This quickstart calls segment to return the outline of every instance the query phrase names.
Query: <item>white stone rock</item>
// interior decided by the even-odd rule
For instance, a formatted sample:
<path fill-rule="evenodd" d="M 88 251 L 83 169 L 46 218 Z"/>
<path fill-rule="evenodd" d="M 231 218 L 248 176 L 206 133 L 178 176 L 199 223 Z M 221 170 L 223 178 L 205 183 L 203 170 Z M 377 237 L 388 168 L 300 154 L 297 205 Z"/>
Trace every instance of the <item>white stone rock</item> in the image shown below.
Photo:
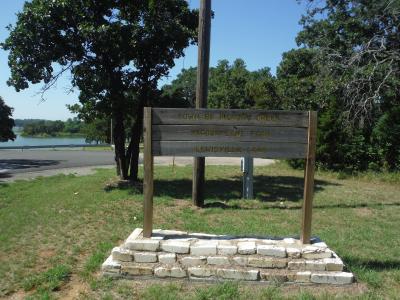
<path fill-rule="evenodd" d="M 248 260 L 248 266 L 263 268 L 277 268 L 281 269 L 287 267 L 287 261 L 284 259 L 280 259 L 269 257 L 249 257 Z"/>
<path fill-rule="evenodd" d="M 322 248 L 313 246 L 306 246 L 302 251 L 302 257 L 308 259 L 317 259 L 328 258 L 332 257 L 332 251 L 326 248 Z"/>
<path fill-rule="evenodd" d="M 311 276 L 311 282 L 315 283 L 326 284 L 336 284 L 340 285 L 345 284 L 351 284 L 354 280 L 354 276 L 352 273 L 344 272 L 332 272 L 328 273 L 313 273 Z"/>
<path fill-rule="evenodd" d="M 155 276 L 164 278 L 165 277 L 183 278 L 186 277 L 186 271 L 183 269 L 179 267 L 158 267 L 154 269 L 154 272 Z"/>
<path fill-rule="evenodd" d="M 238 242 L 237 247 L 238 245 L 238 253 L 241 254 L 254 254 L 256 251 L 256 246 L 255 242 L 249 241 L 245 242 Z"/>
<path fill-rule="evenodd" d="M 212 265 L 229 265 L 229 261 L 228 257 L 224 256 L 209 256 L 207 259 L 207 264 Z"/>
<path fill-rule="evenodd" d="M 161 230 L 157 232 L 158 234 L 163 235 L 187 235 L 188 233 L 189 232 L 174 230 Z"/>
<path fill-rule="evenodd" d="M 162 253 L 158 254 L 158 261 L 163 264 L 174 264 L 176 261 L 176 254 L 174 253 Z"/>
<path fill-rule="evenodd" d="M 236 243 L 236 240 L 228 239 L 218 239 L 217 242 L 218 245 L 228 245 L 233 246 L 231 245 L 236 245 L 237 241 Z"/>
<path fill-rule="evenodd" d="M 248 258 L 246 257 L 236 256 L 238 257 L 233 257 L 232 259 L 235 264 L 242 266 L 246 266 L 248 263 Z"/>
<path fill-rule="evenodd" d="M 318 243 L 313 243 L 312 246 L 322 248 L 328 248 L 327 244 L 324 242 L 316 242 Z"/>
<path fill-rule="evenodd" d="M 305 269 L 309 271 L 323 271 L 326 269 L 326 265 L 324 261 L 322 260 L 306 260 L 305 263 Z"/>
<path fill-rule="evenodd" d="M 237 254 L 237 246 L 233 245 L 218 245 L 217 248 L 217 253 L 220 255 L 233 255 Z"/>
<path fill-rule="evenodd" d="M 166 252 L 170 252 L 174 253 L 185 254 L 189 253 L 190 246 L 190 242 L 186 241 L 181 241 L 169 240 L 161 243 L 161 249 Z"/>
<path fill-rule="evenodd" d="M 283 241 L 284 243 L 289 244 L 296 244 L 297 242 L 297 240 L 293 238 L 284 238 Z"/>
<path fill-rule="evenodd" d="M 196 243 L 196 244 L 190 247 L 190 253 L 193 255 L 197 255 L 201 256 L 204 255 L 216 255 L 217 253 L 217 245 L 214 243 L 209 244 L 203 243 Z"/>
<path fill-rule="evenodd" d="M 281 247 L 273 245 L 258 245 L 257 248 L 257 254 L 264 255 L 268 256 L 279 257 L 283 258 L 286 257 L 286 249 L 283 247 Z"/>
<path fill-rule="evenodd" d="M 288 247 L 287 249 L 286 247 L 287 256 L 290 258 L 300 258 L 301 256 L 301 250 L 297 248 Z"/>
<path fill-rule="evenodd" d="M 273 266 L 273 260 L 272 258 L 254 257 L 250 257 L 249 256 L 247 265 L 252 267 L 265 268 L 272 268 Z"/>
<path fill-rule="evenodd" d="M 291 270 L 298 270 L 305 269 L 305 261 L 301 261 L 301 260 L 299 261 L 289 261 L 288 264 L 288 269 Z"/>
<path fill-rule="evenodd" d="M 201 240 L 198 240 L 192 245 L 196 246 L 203 245 L 216 246 L 217 248 L 218 242 L 217 240 L 203 239 L 199 239 Z"/>
<path fill-rule="evenodd" d="M 153 268 L 149 266 L 141 265 L 133 263 L 126 263 L 122 265 L 121 269 L 121 273 L 135 276 L 139 276 L 152 275 L 153 273 Z"/>
<path fill-rule="evenodd" d="M 194 257 L 186 256 L 188 257 L 184 257 L 180 260 L 182 265 L 187 266 L 196 266 L 203 265 L 206 263 L 206 259 L 208 259 L 204 256 L 192 256 Z"/>
<path fill-rule="evenodd" d="M 296 274 L 295 281 L 301 283 L 303 283 L 310 282 L 311 272 L 309 271 L 304 271 L 302 272 L 297 272 Z"/>
<path fill-rule="evenodd" d="M 113 260 L 112 255 L 110 255 L 102 265 L 102 270 L 103 272 L 114 273 L 119 273 L 121 268 L 121 264 L 118 262 Z"/>
<path fill-rule="evenodd" d="M 216 270 L 211 268 L 203 267 L 189 267 L 188 270 L 188 272 L 190 276 L 199 277 L 208 277 L 213 276 L 216 274 Z"/>
<path fill-rule="evenodd" d="M 174 264 L 176 261 L 176 254 L 174 253 L 164 253 L 162 254 L 158 254 L 158 259 L 160 263 L 167 264 Z"/>
<path fill-rule="evenodd" d="M 133 260 L 133 254 L 130 250 L 119 247 L 116 247 L 112 249 L 112 256 L 114 261 L 129 262 Z"/>
<path fill-rule="evenodd" d="M 138 239 L 138 238 L 141 234 L 143 230 L 142 228 L 136 228 L 128 237 L 126 240 L 127 241 L 132 241 Z"/>
<path fill-rule="evenodd" d="M 329 271 L 342 271 L 344 266 L 342 260 L 338 258 L 325 258 L 323 260 L 326 265 L 326 270 Z"/>
<path fill-rule="evenodd" d="M 249 270 L 229 269 L 217 269 L 217 276 L 224 279 L 244 280 L 251 281 L 255 281 L 259 279 L 259 271 L 257 270 Z"/>
<path fill-rule="evenodd" d="M 235 239 L 239 242 L 254 242 L 260 239 L 254 238 L 237 238 L 239 239 Z"/>
<path fill-rule="evenodd" d="M 270 245 L 274 245 L 278 244 L 278 241 L 276 240 L 266 239 L 262 239 L 259 241 L 263 244 Z"/>
<path fill-rule="evenodd" d="M 156 253 L 148 252 L 135 252 L 134 255 L 134 261 L 138 263 L 152 263 L 157 262 L 157 255 Z"/>
<path fill-rule="evenodd" d="M 127 240 L 125 243 L 125 248 L 127 248 L 131 250 L 142 251 L 154 251 L 152 252 L 158 251 L 160 242 L 159 240 L 145 239 L 137 239 L 135 240 Z"/>

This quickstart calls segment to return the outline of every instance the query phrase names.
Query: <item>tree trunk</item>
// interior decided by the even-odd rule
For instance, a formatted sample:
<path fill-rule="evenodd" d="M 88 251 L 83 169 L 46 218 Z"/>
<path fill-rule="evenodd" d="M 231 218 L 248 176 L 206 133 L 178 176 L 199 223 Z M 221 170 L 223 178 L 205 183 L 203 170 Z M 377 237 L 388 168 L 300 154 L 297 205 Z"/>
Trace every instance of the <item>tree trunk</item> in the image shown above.
<path fill-rule="evenodd" d="M 138 171 L 139 159 L 140 147 L 139 149 L 140 143 L 140 139 L 142 134 L 143 126 L 143 110 L 144 106 L 143 103 L 140 103 L 138 109 L 137 115 L 135 120 L 131 132 L 131 139 L 130 146 L 131 150 L 130 161 L 130 175 L 129 177 L 133 180 L 137 181 L 138 179 Z"/>
<path fill-rule="evenodd" d="M 117 173 L 120 177 L 120 178 L 124 180 L 128 178 L 128 166 L 126 162 L 125 147 L 125 129 L 123 120 L 123 116 L 122 112 L 118 111 L 115 114 L 114 136 L 115 152 L 115 159 L 117 167 Z"/>

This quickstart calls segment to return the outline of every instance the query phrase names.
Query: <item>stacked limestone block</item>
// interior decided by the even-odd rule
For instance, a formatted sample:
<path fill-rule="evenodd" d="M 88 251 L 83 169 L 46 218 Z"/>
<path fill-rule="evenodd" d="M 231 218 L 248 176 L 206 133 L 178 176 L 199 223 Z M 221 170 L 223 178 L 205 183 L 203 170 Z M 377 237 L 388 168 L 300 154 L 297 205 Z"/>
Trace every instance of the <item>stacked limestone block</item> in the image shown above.
<path fill-rule="evenodd" d="M 193 280 L 236 280 L 270 282 L 286 282 L 328 284 L 351 284 L 354 280 L 353 273 L 343 272 L 344 265 L 342 261 L 325 243 L 314 240 L 311 245 L 302 245 L 300 241 L 292 238 L 278 239 L 250 238 L 242 238 L 222 235 L 213 235 L 164 230 L 154 230 L 151 238 L 143 238 L 142 229 L 137 228 L 120 247 L 115 247 L 111 254 L 103 264 L 102 269 L 103 274 L 107 276 L 131 278 L 187 278 Z"/>

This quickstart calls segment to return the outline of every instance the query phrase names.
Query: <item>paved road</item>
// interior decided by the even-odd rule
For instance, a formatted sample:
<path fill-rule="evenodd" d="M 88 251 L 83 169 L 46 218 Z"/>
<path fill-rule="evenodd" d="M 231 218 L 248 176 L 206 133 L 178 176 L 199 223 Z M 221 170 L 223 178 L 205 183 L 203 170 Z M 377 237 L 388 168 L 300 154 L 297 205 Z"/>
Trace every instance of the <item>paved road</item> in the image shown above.
<path fill-rule="evenodd" d="M 0 150 L 0 180 L 7 181 L 20 178 L 32 178 L 38 176 L 47 176 L 59 173 L 69 173 L 86 174 L 91 173 L 94 167 L 110 167 L 114 166 L 113 151 L 96 151 L 74 150 L 47 150 L 41 149 L 39 150 Z M 187 165 L 192 164 L 193 159 L 189 157 L 156 157 L 155 164 L 164 165 Z M 222 158 L 208 157 L 205 162 L 210 165 L 235 165 L 240 166 L 240 158 Z M 274 160 L 262 159 L 255 159 L 255 165 L 266 165 L 271 164 Z M 142 163 L 141 157 L 139 162 Z"/>

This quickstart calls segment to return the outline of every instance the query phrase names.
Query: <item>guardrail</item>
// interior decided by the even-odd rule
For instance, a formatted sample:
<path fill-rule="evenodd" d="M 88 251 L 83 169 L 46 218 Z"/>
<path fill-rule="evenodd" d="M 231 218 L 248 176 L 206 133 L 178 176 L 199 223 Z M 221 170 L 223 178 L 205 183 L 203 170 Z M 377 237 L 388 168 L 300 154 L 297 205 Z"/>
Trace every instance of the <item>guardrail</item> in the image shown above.
<path fill-rule="evenodd" d="M 48 145 L 28 146 L 0 146 L 0 150 L 15 150 L 34 149 L 46 149 L 52 148 L 50 149 L 61 148 L 78 148 L 97 147 L 111 147 L 114 145 L 106 144 L 70 144 L 66 145 Z"/>

